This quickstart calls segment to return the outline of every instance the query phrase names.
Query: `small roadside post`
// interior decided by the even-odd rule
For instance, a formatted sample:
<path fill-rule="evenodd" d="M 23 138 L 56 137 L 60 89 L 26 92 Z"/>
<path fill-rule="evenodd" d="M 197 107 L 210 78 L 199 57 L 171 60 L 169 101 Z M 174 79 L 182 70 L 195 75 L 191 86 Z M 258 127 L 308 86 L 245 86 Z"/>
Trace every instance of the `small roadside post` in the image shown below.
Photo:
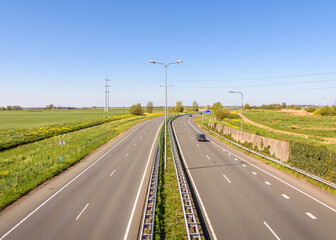
<path fill-rule="evenodd" d="M 65 140 L 59 140 L 58 143 L 61 147 L 61 151 L 60 160 L 61 161 L 65 160 L 63 159 L 62 150 L 62 146 L 65 145 Z"/>
<path fill-rule="evenodd" d="M 204 116 L 202 112 L 199 114 L 202 115 L 202 125 L 203 127 L 203 122 Z"/>

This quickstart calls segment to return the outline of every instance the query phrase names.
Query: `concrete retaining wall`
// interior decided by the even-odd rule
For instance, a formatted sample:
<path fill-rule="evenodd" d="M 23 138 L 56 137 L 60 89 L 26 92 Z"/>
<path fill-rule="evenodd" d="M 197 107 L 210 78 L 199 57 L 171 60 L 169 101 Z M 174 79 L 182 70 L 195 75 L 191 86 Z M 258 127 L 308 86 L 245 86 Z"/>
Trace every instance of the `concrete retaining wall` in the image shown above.
<path fill-rule="evenodd" d="M 271 155 L 273 155 L 274 154 L 277 159 L 279 159 L 284 162 L 287 162 L 289 158 L 289 154 L 290 150 L 288 141 L 286 142 L 257 135 L 239 131 L 241 130 L 234 129 L 217 123 L 216 126 L 216 130 L 221 133 L 231 136 L 235 141 L 238 141 L 242 143 L 249 142 L 247 143 L 252 143 L 254 148 L 255 146 L 260 150 L 262 150 L 270 146 L 269 149 Z M 212 122 L 211 127 L 214 127 L 214 124 Z"/>

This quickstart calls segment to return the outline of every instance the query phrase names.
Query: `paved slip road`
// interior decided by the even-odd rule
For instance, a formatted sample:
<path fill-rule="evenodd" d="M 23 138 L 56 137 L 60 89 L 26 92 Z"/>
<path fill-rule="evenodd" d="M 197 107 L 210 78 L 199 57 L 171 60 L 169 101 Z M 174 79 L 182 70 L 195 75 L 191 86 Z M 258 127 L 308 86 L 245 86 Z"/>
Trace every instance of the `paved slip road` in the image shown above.
<path fill-rule="evenodd" d="M 190 117 L 186 116 L 176 119 L 172 124 L 182 151 L 187 167 L 198 193 L 198 198 L 210 235 L 212 239 L 287 239 L 301 240 L 314 239 L 336 239 L 336 197 L 315 187 L 288 174 L 274 168 L 225 144 L 209 134 L 205 134 L 211 140 L 207 142 L 197 142 L 196 135 L 200 130 Z"/>
<path fill-rule="evenodd" d="M 20 200 L 11 207 L 0 214 L 0 239 L 30 239 L 34 240 L 59 239 L 65 240 L 82 239 L 136 239 L 141 219 L 142 210 L 151 170 L 153 157 L 155 153 L 158 133 L 163 118 L 156 118 L 139 124 L 106 145 L 65 173 L 57 177 L 37 190 Z"/>

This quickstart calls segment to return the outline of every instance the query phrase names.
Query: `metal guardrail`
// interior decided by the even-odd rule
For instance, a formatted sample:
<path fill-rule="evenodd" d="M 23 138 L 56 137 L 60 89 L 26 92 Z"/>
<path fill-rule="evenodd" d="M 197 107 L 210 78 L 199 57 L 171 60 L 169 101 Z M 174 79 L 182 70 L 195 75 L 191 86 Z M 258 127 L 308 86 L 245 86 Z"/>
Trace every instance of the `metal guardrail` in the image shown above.
<path fill-rule="evenodd" d="M 141 229 L 141 233 L 139 239 L 144 240 L 154 239 L 154 232 L 155 214 L 156 202 L 159 171 L 161 149 L 163 132 L 161 129 L 160 139 L 157 147 L 153 164 L 151 176 L 148 188 L 148 192 L 147 194 L 145 210 L 143 216 L 143 220 Z"/>
<path fill-rule="evenodd" d="M 191 196 L 189 192 L 187 182 L 185 178 L 181 164 L 178 155 L 175 139 L 173 135 L 171 123 L 173 119 L 177 118 L 176 117 L 172 117 L 168 122 L 169 131 L 171 144 L 172 153 L 175 165 L 176 174 L 177 176 L 180 194 L 182 204 L 183 208 L 185 222 L 188 235 L 188 239 L 201 239 L 201 236 L 199 230 L 198 224 L 194 212 L 191 199 Z"/>
<path fill-rule="evenodd" d="M 304 175 L 314 179 L 331 187 L 336 188 L 336 184 L 328 181 L 310 173 L 308 173 L 300 169 L 294 167 L 281 161 L 264 155 L 260 153 L 245 147 L 222 136 L 208 128 L 203 125 L 204 128 L 223 139 L 238 147 L 257 155 L 273 162 L 277 163 L 290 169 L 300 173 Z"/>

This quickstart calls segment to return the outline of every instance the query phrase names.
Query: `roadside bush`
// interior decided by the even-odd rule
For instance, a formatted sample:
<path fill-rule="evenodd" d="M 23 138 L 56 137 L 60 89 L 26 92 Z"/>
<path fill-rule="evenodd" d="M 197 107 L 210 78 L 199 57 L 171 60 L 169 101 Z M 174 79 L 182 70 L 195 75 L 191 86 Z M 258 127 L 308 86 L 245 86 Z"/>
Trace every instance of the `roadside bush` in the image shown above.
<path fill-rule="evenodd" d="M 329 116 L 334 116 L 336 115 L 336 111 L 335 107 L 324 106 L 324 107 L 318 109 L 313 112 L 314 115 Z"/>
<path fill-rule="evenodd" d="M 309 112 L 313 112 L 317 109 L 313 107 L 309 107 L 304 109 L 306 110 L 304 111 Z"/>
<path fill-rule="evenodd" d="M 288 163 L 293 166 L 318 176 L 325 179 L 329 181 L 336 182 L 336 153 L 322 146 L 318 146 L 311 144 L 304 143 L 298 142 L 290 142 L 290 158 Z"/>

